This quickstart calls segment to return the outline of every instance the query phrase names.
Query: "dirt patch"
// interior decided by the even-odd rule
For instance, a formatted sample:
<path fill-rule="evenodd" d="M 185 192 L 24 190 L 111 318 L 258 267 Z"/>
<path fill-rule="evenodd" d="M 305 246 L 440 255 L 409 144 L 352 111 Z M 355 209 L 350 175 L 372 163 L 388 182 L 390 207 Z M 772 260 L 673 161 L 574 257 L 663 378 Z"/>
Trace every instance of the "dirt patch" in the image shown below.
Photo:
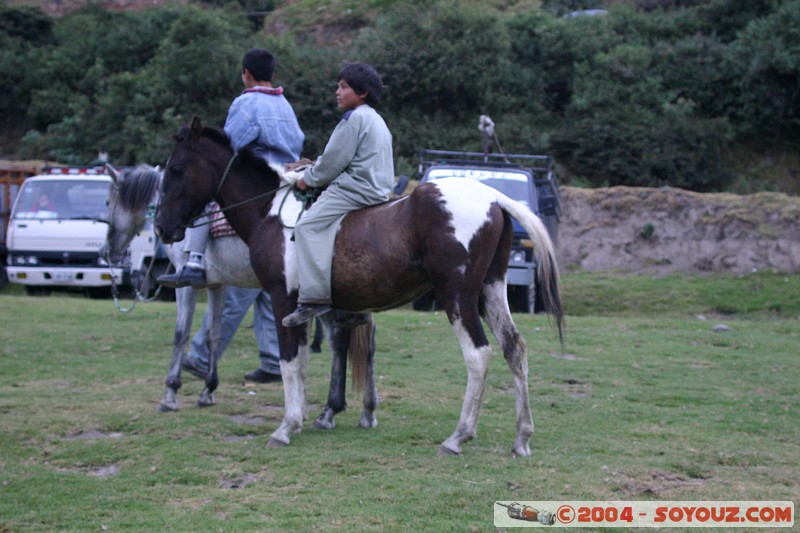
<path fill-rule="evenodd" d="M 610 477 L 605 479 L 614 485 L 629 498 L 639 498 L 643 496 L 668 498 L 675 494 L 691 488 L 700 486 L 705 483 L 704 479 L 656 469 L 640 473 L 624 472 L 609 472 Z"/>
<path fill-rule="evenodd" d="M 114 476 L 120 473 L 120 466 L 117 464 L 112 464 L 110 465 L 93 468 L 88 471 L 88 475 L 94 477 L 105 478 Z"/>
<path fill-rule="evenodd" d="M 559 230 L 558 257 L 562 270 L 584 270 L 591 271 L 615 269 L 663 274 L 675 272 L 723 272 L 742 273 L 765 269 L 791 273 L 800 271 L 800 198 L 777 193 L 760 193 L 743 196 L 723 193 L 703 194 L 677 189 L 662 189 L 619 187 L 592 189 L 562 187 L 562 217 Z"/>
<path fill-rule="evenodd" d="M 261 474 L 245 474 L 236 476 L 222 478 L 220 482 L 220 487 L 226 489 L 237 489 L 244 488 L 262 479 L 263 475 Z"/>
<path fill-rule="evenodd" d="M 243 415 L 232 415 L 228 418 L 237 424 L 250 425 L 256 425 L 260 426 L 265 424 L 265 418 L 261 416 Z"/>
<path fill-rule="evenodd" d="M 123 437 L 123 434 L 119 432 L 104 433 L 97 431 L 86 431 L 66 436 L 64 440 L 84 440 L 91 439 L 110 438 L 114 438 L 114 439 Z"/>

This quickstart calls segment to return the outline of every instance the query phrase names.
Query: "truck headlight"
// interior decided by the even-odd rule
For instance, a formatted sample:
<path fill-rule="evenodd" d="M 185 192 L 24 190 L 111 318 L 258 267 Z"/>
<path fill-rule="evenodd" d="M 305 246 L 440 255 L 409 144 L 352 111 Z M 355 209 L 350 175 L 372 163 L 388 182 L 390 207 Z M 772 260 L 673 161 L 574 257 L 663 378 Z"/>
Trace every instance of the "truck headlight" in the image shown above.
<path fill-rule="evenodd" d="M 524 251 L 521 251 L 517 250 L 519 251 L 514 251 L 511 255 L 511 260 L 516 263 L 523 262 L 525 261 L 525 255 Z"/>
<path fill-rule="evenodd" d="M 98 266 L 104 267 L 109 265 L 109 264 L 103 257 L 99 257 L 98 255 L 97 262 Z"/>
<path fill-rule="evenodd" d="M 38 256 L 32 255 L 27 256 L 25 255 L 16 255 L 13 259 L 13 264 L 20 266 L 35 266 L 39 264 Z"/>

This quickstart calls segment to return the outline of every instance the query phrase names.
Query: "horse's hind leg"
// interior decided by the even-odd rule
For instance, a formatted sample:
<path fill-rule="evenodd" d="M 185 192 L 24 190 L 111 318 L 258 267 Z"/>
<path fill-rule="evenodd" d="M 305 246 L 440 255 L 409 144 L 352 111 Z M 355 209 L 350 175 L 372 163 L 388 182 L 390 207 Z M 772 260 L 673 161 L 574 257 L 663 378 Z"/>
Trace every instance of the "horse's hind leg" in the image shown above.
<path fill-rule="evenodd" d="M 321 353 L 322 349 L 321 348 L 322 341 L 324 340 L 324 329 L 321 320 L 318 318 L 314 318 L 314 330 L 313 341 L 310 346 L 310 351 L 313 353 Z"/>
<path fill-rule="evenodd" d="M 346 382 L 347 354 L 351 336 L 351 329 L 333 325 L 330 314 L 325 317 L 329 332 L 329 340 L 333 353 L 328 400 L 326 406 L 312 426 L 317 429 L 331 429 L 335 428 L 334 416 L 346 409 Z"/>
<path fill-rule="evenodd" d="M 176 290 L 177 313 L 172 355 L 168 374 L 166 380 L 165 392 L 157 407 L 157 412 L 167 412 L 179 410 L 177 398 L 177 393 L 182 385 L 180 374 L 181 370 L 181 362 L 191 331 L 191 327 L 196 305 L 196 291 L 189 287 Z"/>
<path fill-rule="evenodd" d="M 220 352 L 221 324 L 224 311 L 225 299 L 225 291 L 224 287 L 208 288 L 208 296 L 209 318 L 207 322 L 208 331 L 206 333 L 206 340 L 208 344 L 209 363 L 208 370 L 205 380 L 205 386 L 198 399 L 196 406 L 201 407 L 214 406 L 216 402 L 214 393 L 219 383 L 217 368 Z"/>
<path fill-rule="evenodd" d="M 363 408 L 359 423 L 361 428 L 376 428 L 378 424 L 375 414 L 378 404 L 378 395 L 374 377 L 374 364 L 376 324 L 371 318 L 368 323 L 360 326 L 353 334 L 353 338 L 358 338 L 365 342 L 359 342 L 356 347 L 351 341 L 351 357 L 357 357 L 364 362 L 363 372 L 355 372 L 354 379 L 363 383 Z M 364 357 L 363 351 L 367 351 Z"/>
<path fill-rule="evenodd" d="M 490 346 L 481 325 L 477 310 L 477 304 L 462 305 L 455 311 L 451 310 L 452 304 L 445 303 L 454 330 L 462 350 L 468 373 L 467 387 L 460 417 L 456 430 L 449 438 L 442 443 L 439 449 L 439 455 L 461 454 L 461 444 L 473 438 L 476 434 L 478 421 L 489 363 L 492 355 Z"/>
<path fill-rule="evenodd" d="M 514 323 L 509 310 L 505 283 L 501 281 L 484 284 L 483 294 L 484 300 L 484 317 L 501 346 L 507 363 L 513 375 L 515 384 L 516 416 L 517 434 L 512 449 L 512 454 L 518 456 L 527 456 L 531 454 L 529 442 L 534 430 L 534 425 L 530 407 L 528 383 L 528 371 L 527 348 L 525 341 L 519 333 Z"/>

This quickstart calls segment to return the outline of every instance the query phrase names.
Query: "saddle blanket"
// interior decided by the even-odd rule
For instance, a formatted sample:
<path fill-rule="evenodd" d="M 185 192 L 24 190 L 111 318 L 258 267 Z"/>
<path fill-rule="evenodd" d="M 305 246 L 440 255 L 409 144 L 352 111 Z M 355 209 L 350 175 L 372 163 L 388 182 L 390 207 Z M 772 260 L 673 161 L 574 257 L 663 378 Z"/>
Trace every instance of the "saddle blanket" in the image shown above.
<path fill-rule="evenodd" d="M 223 213 L 219 211 L 220 207 L 216 202 L 211 204 L 211 210 L 213 211 L 212 220 L 210 227 L 210 234 L 211 238 L 217 238 L 237 235 L 226 219 Z"/>

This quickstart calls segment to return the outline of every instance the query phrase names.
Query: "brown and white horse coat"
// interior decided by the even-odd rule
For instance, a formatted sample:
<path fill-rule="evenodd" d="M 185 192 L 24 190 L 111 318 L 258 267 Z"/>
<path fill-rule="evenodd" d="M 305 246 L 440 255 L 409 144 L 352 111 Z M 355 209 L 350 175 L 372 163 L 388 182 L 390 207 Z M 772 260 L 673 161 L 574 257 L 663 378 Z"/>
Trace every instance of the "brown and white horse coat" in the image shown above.
<path fill-rule="evenodd" d="M 522 224 L 532 240 L 547 309 L 553 314 L 560 335 L 563 326 L 558 273 L 553 245 L 542 222 L 523 205 L 479 182 L 465 179 L 441 179 L 418 186 L 409 196 L 346 215 L 337 234 L 332 273 L 332 298 L 335 309 L 363 313 L 390 309 L 407 303 L 433 287 L 453 327 L 468 370 L 468 383 L 460 418 L 454 433 L 440 445 L 440 454 L 460 453 L 462 444 L 475 436 L 487 371 L 492 351 L 481 322 L 483 317 L 500 344 L 515 381 L 517 433 L 511 452 L 527 457 L 533 425 L 529 404 L 527 350 L 509 312 L 505 280 L 513 235 L 512 216 Z M 279 188 L 287 183 L 286 178 L 244 151 L 222 179 L 233 153 L 219 131 L 201 127 L 198 119 L 182 129 L 165 171 L 156 229 L 166 242 L 183 237 L 183 228 L 215 197 L 232 225 L 249 246 L 253 268 L 265 289 L 270 292 L 278 322 L 295 308 L 298 284 L 291 230 L 282 220 L 294 217 L 301 203 Z M 305 413 L 306 327 L 279 328 L 286 403 L 284 421 L 269 439 L 272 445 L 289 444 L 291 434 L 301 430 Z"/>

